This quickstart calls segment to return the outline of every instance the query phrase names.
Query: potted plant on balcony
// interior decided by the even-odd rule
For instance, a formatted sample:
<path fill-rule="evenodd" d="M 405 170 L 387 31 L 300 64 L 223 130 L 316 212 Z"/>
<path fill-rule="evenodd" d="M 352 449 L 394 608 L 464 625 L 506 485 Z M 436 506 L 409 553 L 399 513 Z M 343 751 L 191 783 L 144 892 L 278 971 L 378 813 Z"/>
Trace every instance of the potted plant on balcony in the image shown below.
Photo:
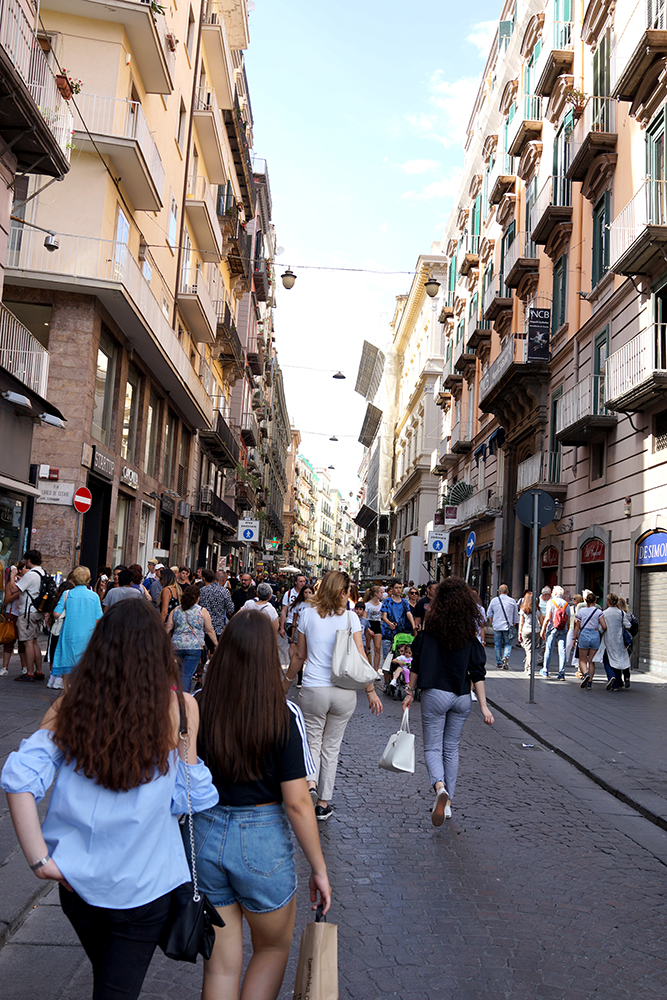
<path fill-rule="evenodd" d="M 564 89 L 563 94 L 566 103 L 571 105 L 573 118 L 577 122 L 582 116 L 588 99 L 584 92 L 574 87 L 569 87 Z"/>
<path fill-rule="evenodd" d="M 83 85 L 82 81 L 68 75 L 67 71 L 64 67 L 61 74 L 57 74 L 55 78 L 57 87 L 61 95 L 67 102 L 73 97 L 72 96 L 81 92 Z"/>

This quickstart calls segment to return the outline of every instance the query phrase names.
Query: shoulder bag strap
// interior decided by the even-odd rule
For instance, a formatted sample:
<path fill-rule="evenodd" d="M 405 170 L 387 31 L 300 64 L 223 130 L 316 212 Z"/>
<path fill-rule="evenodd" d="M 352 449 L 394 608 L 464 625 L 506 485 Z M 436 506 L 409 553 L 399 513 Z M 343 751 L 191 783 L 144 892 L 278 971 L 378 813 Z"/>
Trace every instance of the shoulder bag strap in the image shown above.
<path fill-rule="evenodd" d="M 185 751 L 186 792 L 188 811 L 188 819 L 191 865 L 193 888 L 193 901 L 198 902 L 201 898 L 198 890 L 198 886 L 195 855 L 195 849 L 193 825 L 193 812 L 191 800 L 191 788 L 188 758 L 189 746 L 189 737 L 184 699 L 180 691 L 178 695 L 179 709 L 179 736 L 184 745 Z"/>
<path fill-rule="evenodd" d="M 591 619 L 595 613 L 596 609 L 598 608 L 594 608 L 591 612 L 591 613 L 586 620 L 586 623 L 582 624 L 581 625 L 581 630 L 583 630 L 586 626 L 586 625 Z"/>
<path fill-rule="evenodd" d="M 510 628 L 510 624 L 501 598 L 499 594 L 498 599 L 502 611 L 506 622 L 508 631 Z"/>
<path fill-rule="evenodd" d="M 199 643 L 201 650 L 204 644 L 200 641 L 196 633 L 193 629 L 187 616 L 187 612 L 181 610 L 184 616 L 187 624 L 190 630 Z"/>

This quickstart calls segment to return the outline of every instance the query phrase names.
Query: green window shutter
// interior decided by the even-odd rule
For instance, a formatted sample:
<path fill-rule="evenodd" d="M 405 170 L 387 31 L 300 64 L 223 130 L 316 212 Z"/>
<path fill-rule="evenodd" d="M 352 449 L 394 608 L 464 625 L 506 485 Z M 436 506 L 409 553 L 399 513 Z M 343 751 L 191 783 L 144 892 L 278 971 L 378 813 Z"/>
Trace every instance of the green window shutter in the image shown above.
<path fill-rule="evenodd" d="M 604 213 L 602 223 L 602 229 L 601 233 L 603 246 L 602 255 L 603 274 L 608 271 L 610 263 L 610 236 L 609 227 L 611 222 L 610 211 L 610 191 L 604 192 Z"/>

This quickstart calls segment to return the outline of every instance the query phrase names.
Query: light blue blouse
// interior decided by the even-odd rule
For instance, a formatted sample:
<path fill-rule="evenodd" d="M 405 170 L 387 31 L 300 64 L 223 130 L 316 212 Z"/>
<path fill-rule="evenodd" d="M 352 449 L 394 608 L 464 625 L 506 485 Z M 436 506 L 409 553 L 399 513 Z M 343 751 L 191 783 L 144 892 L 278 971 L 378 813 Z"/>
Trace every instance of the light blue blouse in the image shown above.
<path fill-rule="evenodd" d="M 187 812 L 186 767 L 174 749 L 167 773 L 126 792 L 113 792 L 76 772 L 74 762 L 65 765 L 63 752 L 53 743 L 50 731 L 42 729 L 22 742 L 19 750 L 10 754 L 3 769 L 0 784 L 4 791 L 12 793 L 30 792 L 39 803 L 58 772 L 42 831 L 50 854 L 71 886 L 90 905 L 116 909 L 126 909 L 146 904 L 191 879 L 178 823 L 178 816 Z M 197 764 L 190 766 L 191 798 L 193 810 L 201 811 L 218 803 L 218 793 L 213 785 L 209 768 L 198 758 Z"/>

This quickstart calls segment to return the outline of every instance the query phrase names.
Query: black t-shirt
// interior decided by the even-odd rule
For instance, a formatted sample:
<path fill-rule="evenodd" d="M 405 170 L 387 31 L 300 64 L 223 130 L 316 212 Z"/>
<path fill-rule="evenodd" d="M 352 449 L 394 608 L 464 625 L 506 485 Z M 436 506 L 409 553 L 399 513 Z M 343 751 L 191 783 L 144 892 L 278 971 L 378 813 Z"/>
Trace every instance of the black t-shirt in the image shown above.
<path fill-rule="evenodd" d="M 418 675 L 418 687 L 425 689 L 432 688 L 448 691 L 460 697 L 470 692 L 470 681 L 475 682 L 483 680 L 486 674 L 485 668 L 486 656 L 484 648 L 476 637 L 459 650 L 450 651 L 439 643 L 435 635 L 422 631 L 417 636 L 412 646 L 413 657 L 410 670 Z"/>
<path fill-rule="evenodd" d="M 413 616 L 415 620 L 420 619 L 423 625 L 427 609 L 431 602 L 431 598 L 424 597 L 417 603 L 416 607 L 413 611 Z"/>
<path fill-rule="evenodd" d="M 256 598 L 256 590 L 252 585 L 248 590 L 244 590 L 242 587 L 236 588 L 232 594 L 232 600 L 234 604 L 235 613 L 249 600 Z"/>
<path fill-rule="evenodd" d="M 206 760 L 199 744 L 198 753 L 210 768 L 215 786 L 219 794 L 219 804 L 223 806 L 255 806 L 275 802 L 282 802 L 281 782 L 294 780 L 306 777 L 306 768 L 304 758 L 304 747 L 295 714 L 289 709 L 290 727 L 288 737 L 282 747 L 276 747 L 265 766 L 263 777 L 254 782 L 231 783 L 216 769 L 215 765 Z"/>

